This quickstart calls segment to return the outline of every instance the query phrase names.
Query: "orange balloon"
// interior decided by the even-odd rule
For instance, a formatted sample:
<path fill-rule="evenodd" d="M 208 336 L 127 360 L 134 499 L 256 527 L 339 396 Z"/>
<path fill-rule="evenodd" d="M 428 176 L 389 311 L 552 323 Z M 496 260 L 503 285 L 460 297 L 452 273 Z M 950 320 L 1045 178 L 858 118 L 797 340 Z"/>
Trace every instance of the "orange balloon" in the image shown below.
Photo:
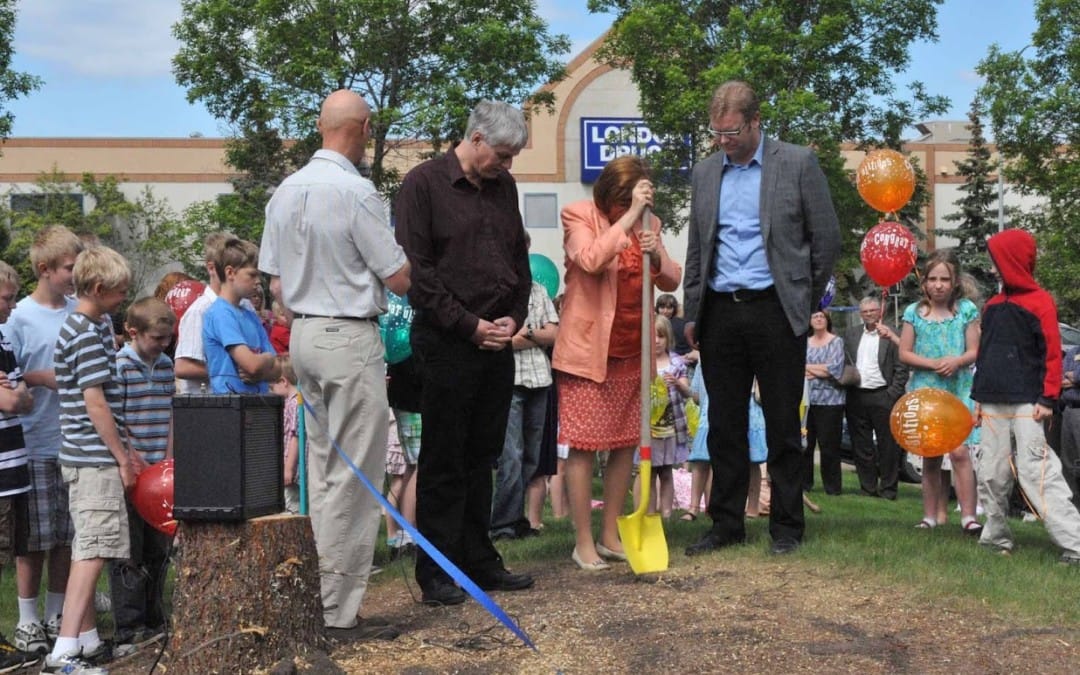
<path fill-rule="evenodd" d="M 967 406 L 953 394 L 940 389 L 924 388 L 908 392 L 897 401 L 891 412 L 890 429 L 898 444 L 907 451 L 925 457 L 939 457 L 961 446 L 970 434 L 973 426 L 973 416 Z"/>
<path fill-rule="evenodd" d="M 856 175 L 857 188 L 860 195 L 872 208 L 885 213 L 893 213 L 901 209 L 912 197 L 915 187 L 915 173 L 906 156 L 894 150 L 880 149 L 869 152 L 859 166 Z"/>

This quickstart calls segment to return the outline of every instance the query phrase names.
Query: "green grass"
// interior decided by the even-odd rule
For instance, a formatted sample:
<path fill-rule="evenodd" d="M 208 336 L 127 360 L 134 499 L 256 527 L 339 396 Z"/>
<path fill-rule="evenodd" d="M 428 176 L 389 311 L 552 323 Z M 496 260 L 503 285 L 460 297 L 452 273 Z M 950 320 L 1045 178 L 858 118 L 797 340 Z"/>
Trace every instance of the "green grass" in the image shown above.
<path fill-rule="evenodd" d="M 819 514 L 807 513 L 806 537 L 801 551 L 788 560 L 844 578 L 875 579 L 901 593 L 929 603 L 948 599 L 972 606 L 972 611 L 990 611 L 1022 624 L 1077 625 L 1080 621 L 1080 603 L 1076 602 L 1076 589 L 1080 581 L 1080 568 L 1057 565 L 1060 550 L 1050 541 L 1042 524 L 1010 520 L 1016 547 L 1011 557 L 998 556 L 980 547 L 975 538 L 960 533 L 958 513 L 950 512 L 950 523 L 931 531 L 914 528 L 922 514 L 920 487 L 902 483 L 896 502 L 857 496 L 858 486 L 854 472 L 844 471 L 844 495 L 830 497 L 817 490 L 810 495 L 824 510 Z M 567 562 L 573 546 L 573 531 L 568 519 L 554 520 L 547 511 L 543 536 L 523 540 L 499 542 L 498 546 L 509 566 L 542 569 L 543 562 Z M 709 520 L 701 517 L 694 523 L 673 519 L 664 525 L 674 569 L 689 565 L 682 551 L 707 529 Z M 747 522 L 748 543 L 723 555 L 766 560 L 769 542 L 767 517 Z M 8 567 L 0 580 L 0 630 L 9 635 L 18 617 L 13 569 Z M 386 563 L 385 535 L 381 533 L 375 559 L 387 569 L 372 579 L 373 583 L 401 583 L 401 575 L 412 576 L 412 562 Z M 98 625 L 108 633 L 108 618 L 100 616 Z M 594 511 L 594 532 L 598 531 L 599 511 Z"/>
<path fill-rule="evenodd" d="M 950 511 L 948 524 L 930 531 L 914 528 L 922 515 L 921 492 L 918 485 L 901 484 L 897 501 L 858 497 L 858 483 L 854 472 L 844 471 L 844 495 L 828 496 L 818 489 L 809 494 L 822 508 L 822 514 L 806 513 L 807 527 L 804 545 L 790 562 L 825 571 L 841 578 L 877 579 L 897 592 L 930 604 L 951 599 L 976 611 L 991 611 L 1019 623 L 1063 625 L 1080 624 L 1080 604 L 1075 601 L 1080 569 L 1057 564 L 1060 551 L 1050 540 L 1042 524 L 1010 520 L 1016 546 L 1011 557 L 1000 556 L 979 546 L 976 538 L 961 533 L 959 512 Z M 534 571 L 536 563 L 568 561 L 574 539 L 569 520 L 553 520 L 546 512 L 544 535 L 530 539 L 500 542 L 497 546 L 510 567 L 529 565 Z M 686 567 L 689 563 L 682 553 L 685 547 L 697 540 L 710 524 L 707 517 L 686 523 L 675 518 L 664 524 L 673 568 Z M 747 521 L 748 544 L 723 555 L 765 560 L 769 554 L 768 518 Z M 375 583 L 399 583 L 401 576 L 395 563 Z M 594 533 L 598 531 L 599 511 L 594 511 Z M 385 556 L 384 548 L 376 556 Z"/>

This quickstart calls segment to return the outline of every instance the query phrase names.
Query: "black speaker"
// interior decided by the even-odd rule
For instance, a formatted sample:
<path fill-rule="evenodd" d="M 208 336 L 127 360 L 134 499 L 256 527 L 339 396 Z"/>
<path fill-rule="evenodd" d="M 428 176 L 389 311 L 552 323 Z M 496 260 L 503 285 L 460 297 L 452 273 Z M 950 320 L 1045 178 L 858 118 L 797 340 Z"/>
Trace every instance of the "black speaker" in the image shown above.
<path fill-rule="evenodd" d="M 174 426 L 174 515 L 178 520 L 239 521 L 283 511 L 283 398 L 273 395 L 187 395 L 173 397 Z"/>

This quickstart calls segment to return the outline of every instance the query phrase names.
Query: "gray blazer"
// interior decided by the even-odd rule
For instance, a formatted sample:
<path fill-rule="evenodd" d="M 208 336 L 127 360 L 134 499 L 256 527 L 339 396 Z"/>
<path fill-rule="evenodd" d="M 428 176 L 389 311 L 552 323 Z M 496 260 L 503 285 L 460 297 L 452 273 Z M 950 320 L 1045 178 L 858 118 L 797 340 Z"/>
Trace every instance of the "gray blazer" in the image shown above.
<path fill-rule="evenodd" d="M 800 335 L 809 331 L 809 317 L 823 294 L 840 250 L 839 226 L 825 177 L 813 152 L 808 148 L 766 138 L 764 142 L 760 204 L 760 219 L 768 263 L 778 296 L 795 335 Z M 699 341 L 704 292 L 708 290 L 707 282 L 712 270 L 717 238 L 719 197 L 723 168 L 723 152 L 717 152 L 695 165 L 692 174 L 692 193 L 687 255 L 684 276 L 684 311 L 686 317 L 697 322 Z"/>
<path fill-rule="evenodd" d="M 890 340 L 881 340 L 878 351 L 878 366 L 887 383 L 888 388 L 887 392 L 891 401 L 895 401 L 905 393 L 907 382 L 909 378 L 909 368 L 900 361 L 898 346 Z M 859 345 L 864 331 L 863 322 L 848 328 L 843 334 L 846 363 L 856 364 Z M 890 326 L 894 333 L 898 332 Z"/>

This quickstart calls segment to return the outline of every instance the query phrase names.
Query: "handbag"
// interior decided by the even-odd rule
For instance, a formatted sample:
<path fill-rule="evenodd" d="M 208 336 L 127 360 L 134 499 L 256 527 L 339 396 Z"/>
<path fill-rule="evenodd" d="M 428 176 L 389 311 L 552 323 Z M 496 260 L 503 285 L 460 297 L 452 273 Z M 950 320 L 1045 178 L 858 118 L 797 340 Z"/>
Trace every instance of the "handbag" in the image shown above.
<path fill-rule="evenodd" d="M 861 381 L 861 378 L 858 369 L 853 364 L 845 364 L 841 376 L 837 382 L 838 385 L 842 387 L 855 387 L 859 385 Z"/>

